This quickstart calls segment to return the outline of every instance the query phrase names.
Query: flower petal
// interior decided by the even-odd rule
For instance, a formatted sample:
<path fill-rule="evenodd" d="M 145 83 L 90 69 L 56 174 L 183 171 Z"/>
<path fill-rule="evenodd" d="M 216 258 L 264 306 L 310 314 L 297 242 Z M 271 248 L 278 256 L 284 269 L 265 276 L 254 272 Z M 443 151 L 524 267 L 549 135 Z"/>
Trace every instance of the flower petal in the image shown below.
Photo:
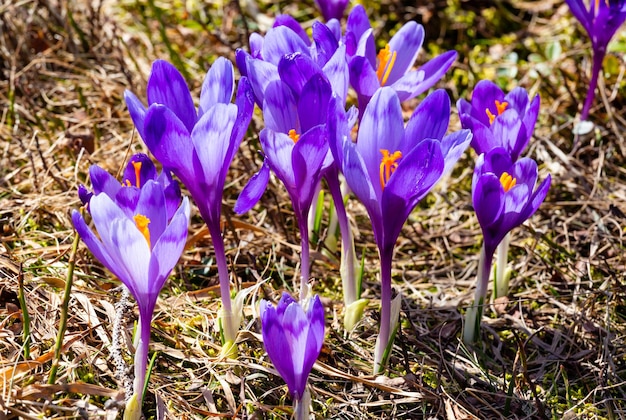
<path fill-rule="evenodd" d="M 262 53 L 264 60 L 277 66 L 283 56 L 299 52 L 309 55 L 309 46 L 299 35 L 287 26 L 277 26 L 268 31 L 265 37 Z"/>
<path fill-rule="evenodd" d="M 282 317 L 279 317 L 275 308 L 267 300 L 261 300 L 260 309 L 260 316 L 262 323 L 262 329 L 263 343 L 266 351 L 275 368 L 283 379 L 287 384 L 290 391 L 295 387 L 292 357 L 292 352 L 287 339 L 285 330 L 282 324 Z"/>
<path fill-rule="evenodd" d="M 266 161 L 264 161 L 263 165 L 257 173 L 253 175 L 241 192 L 235 204 L 234 209 L 235 213 L 240 214 L 246 213 L 248 211 L 258 202 L 266 189 L 269 180 L 270 168 Z"/>
<path fill-rule="evenodd" d="M 256 103 L 262 108 L 266 86 L 273 80 L 280 80 L 277 66 L 265 61 L 258 59 L 248 58 L 246 61 L 246 66 L 248 74 L 248 78 L 254 93 Z"/>
<path fill-rule="evenodd" d="M 147 109 L 143 104 L 133 93 L 128 90 L 125 90 L 124 95 L 125 101 L 130 114 L 133 121 L 134 125 L 142 139 L 145 139 L 144 132 L 144 122 L 145 116 Z"/>
<path fill-rule="evenodd" d="M 404 138 L 404 128 L 401 105 L 397 96 L 392 88 L 381 88 L 375 93 L 367 107 L 360 123 L 356 147 L 362 157 L 372 181 L 378 183 L 381 158 L 381 150 L 386 150 L 392 153 L 400 151 Z"/>
<path fill-rule="evenodd" d="M 230 104 L 234 89 L 234 70 L 231 62 L 223 57 L 218 57 L 207 73 L 204 79 L 200 96 L 199 113 L 199 118 L 211 107 L 218 103 Z"/>
<path fill-rule="evenodd" d="M 424 38 L 424 30 L 422 26 L 413 21 L 409 21 L 403 25 L 400 29 L 391 39 L 389 43 L 390 52 L 396 52 L 396 59 L 392 69 L 388 77 L 388 84 L 392 84 L 403 76 L 413 65 L 418 54 Z"/>
<path fill-rule="evenodd" d="M 328 117 L 328 106 L 332 93 L 331 86 L 325 77 L 320 74 L 316 74 L 303 87 L 300 98 L 298 102 L 298 112 L 300 123 L 300 128 L 303 133 L 316 126 L 327 123 Z"/>
<path fill-rule="evenodd" d="M 399 94 L 402 101 L 408 100 L 421 94 L 431 88 L 440 80 L 457 58 L 457 51 L 447 51 L 430 60 L 421 66 L 418 70 L 410 71 L 403 77 L 401 77 L 391 85 Z M 413 72 L 417 72 L 413 83 L 408 83 L 406 78 Z M 406 95 L 400 95 L 401 92 L 406 92 Z"/>
<path fill-rule="evenodd" d="M 180 72 L 171 64 L 163 60 L 156 60 L 152 66 L 152 71 L 147 84 L 147 90 L 148 104 L 162 104 L 168 107 L 177 116 L 187 129 L 188 131 L 192 130 L 197 118 L 195 107 L 187 84 Z"/>
<path fill-rule="evenodd" d="M 177 263 L 185 247 L 188 231 L 188 226 L 190 215 L 189 199 L 184 197 L 181 204 L 163 233 L 158 239 L 153 248 L 149 271 L 149 277 L 151 280 L 150 289 L 151 293 L 158 295 L 169 275 Z"/>
<path fill-rule="evenodd" d="M 138 153 L 131 157 L 124 171 L 122 184 L 131 186 L 140 187 L 149 180 L 155 180 L 157 177 L 157 171 L 155 165 L 146 154 Z M 134 165 L 138 163 L 139 169 L 139 173 Z M 137 174 L 140 176 L 137 179 Z"/>
<path fill-rule="evenodd" d="M 286 84 L 279 80 L 274 80 L 266 87 L 263 109 L 263 115 L 266 127 L 274 131 L 286 133 L 293 129 L 299 132 L 301 131 L 298 124 L 298 117 L 296 100 L 291 90 Z"/>
<path fill-rule="evenodd" d="M 195 180 L 195 175 L 193 171 L 193 144 L 191 140 L 190 132 L 170 109 L 163 105 L 153 104 L 148 110 L 145 121 L 145 142 L 148 148 L 159 162 L 165 167 L 170 168 L 180 179 L 185 185 Z"/>
<path fill-rule="evenodd" d="M 408 152 L 412 147 L 425 139 L 442 139 L 446 132 L 448 127 L 450 111 L 450 100 L 445 90 L 439 89 L 430 94 L 418 105 L 406 126 L 404 150 Z"/>
<path fill-rule="evenodd" d="M 233 104 L 229 104 L 218 103 L 209 109 L 200 119 L 195 126 L 191 136 L 195 152 L 203 174 L 202 179 L 205 183 L 213 189 L 212 196 L 207 198 L 211 204 L 217 206 L 221 201 L 223 181 L 219 179 L 225 164 L 229 165 L 231 162 L 224 162 L 230 146 L 231 135 L 237 115 L 237 107 Z"/>
<path fill-rule="evenodd" d="M 287 84 L 293 90 L 295 94 L 299 96 L 304 86 L 314 75 L 323 73 L 321 69 L 309 56 L 299 53 L 295 53 L 282 58 L 278 66 L 278 70 L 281 80 Z"/>
<path fill-rule="evenodd" d="M 293 148 L 292 157 L 292 164 L 296 189 L 301 211 L 308 211 L 315 189 L 321 178 L 320 171 L 325 158 L 328 153 L 328 147 L 327 134 L 325 126 L 316 126 L 304 133 L 300 138 Z"/>
<path fill-rule="evenodd" d="M 384 233 L 384 239 L 383 248 L 392 249 L 402 228 L 410 213 L 417 204 L 432 188 L 442 175 L 444 167 L 444 161 L 439 140 L 428 139 L 421 142 L 409 152 L 402 157 L 397 168 L 390 177 L 383 191 L 381 204 Z"/>
<path fill-rule="evenodd" d="M 327 77 L 334 93 L 342 99 L 345 104 L 349 87 L 349 75 L 348 64 L 346 60 L 346 52 L 345 45 L 341 45 L 335 52 L 328 62 L 324 66 L 322 70 Z"/>

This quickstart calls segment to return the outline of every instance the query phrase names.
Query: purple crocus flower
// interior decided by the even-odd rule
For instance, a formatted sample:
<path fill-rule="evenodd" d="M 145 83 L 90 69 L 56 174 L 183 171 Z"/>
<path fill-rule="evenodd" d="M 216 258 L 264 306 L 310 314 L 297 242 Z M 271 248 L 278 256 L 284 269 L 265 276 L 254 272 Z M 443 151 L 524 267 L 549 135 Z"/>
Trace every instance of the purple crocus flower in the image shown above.
<path fill-rule="evenodd" d="M 502 240 L 511 230 L 520 225 L 534 214 L 546 197 L 551 181 L 549 174 L 536 189 L 538 174 L 537 163 L 532 158 L 522 158 L 514 162 L 504 148 L 496 148 L 479 156 L 474 172 L 472 190 L 473 205 L 482 230 L 484 240 L 480 260 L 474 304 L 467 312 L 464 336 L 466 342 L 475 341 L 479 330 L 481 316 L 491 270 L 493 254 Z"/>
<path fill-rule="evenodd" d="M 469 130 L 462 130 L 446 136 L 450 113 L 450 101 L 444 90 L 438 90 L 427 96 L 417 108 L 405 128 L 400 101 L 393 88 L 383 87 L 375 93 L 367 107 L 360 124 L 356 144 L 351 139 L 347 117 L 338 101 L 333 101 L 329 115 L 329 134 L 331 150 L 343 173 L 350 188 L 365 206 L 370 217 L 381 262 L 381 321 L 380 336 L 375 354 L 378 358 L 373 369 L 378 372 L 381 367 L 381 358 L 390 339 L 391 318 L 391 267 L 394 247 L 402 228 L 410 213 L 420 200 L 428 193 L 443 174 L 448 172 L 460 157 L 470 143 L 471 137 Z"/>
<path fill-rule="evenodd" d="M 609 42 L 619 28 L 626 20 L 626 0 L 591 0 L 588 7 L 583 0 L 566 0 L 572 13 L 579 21 L 583 26 L 590 37 L 593 51 L 593 62 L 591 78 L 586 98 L 581 113 L 581 121 L 587 120 L 591 106 L 593 103 L 599 75 Z"/>
<path fill-rule="evenodd" d="M 290 393 L 297 405 L 305 394 L 308 377 L 312 368 L 320 353 L 323 344 L 325 331 L 324 309 L 317 294 L 308 300 L 308 309 L 305 308 L 288 294 L 283 292 L 276 308 L 266 300 L 262 300 L 260 304 L 260 316 L 262 323 L 262 333 L 264 346 L 269 357 L 278 372 L 287 384 Z M 309 418 L 304 416 L 296 416 L 296 418 Z M 303 407 L 304 411 L 309 407 Z"/>
<path fill-rule="evenodd" d="M 133 401 L 141 408 L 142 394 L 146 372 L 151 319 L 159 293 L 173 268 L 180 257 L 186 242 L 190 212 L 188 199 L 184 198 L 172 217 L 168 220 L 166 192 L 163 185 L 153 180 L 149 180 L 140 187 L 135 200 L 129 200 L 124 192 L 131 189 L 122 188 L 114 197 L 103 191 L 93 195 L 89 202 L 90 213 L 98 236 L 89 228 L 80 212 L 73 210 L 72 217 L 74 227 L 84 242 L 97 259 L 124 283 L 136 300 L 139 308 L 138 338 L 136 346 L 134 390 Z"/>
<path fill-rule="evenodd" d="M 301 236 L 301 292 L 300 299 L 306 299 L 306 285 L 309 279 L 309 244 L 307 220 L 315 190 L 323 174 L 322 169 L 329 156 L 325 120 L 332 91 L 328 82 L 322 75 L 316 75 L 305 83 L 298 95 L 285 83 L 279 80 L 272 81 L 266 88 L 263 111 L 266 127 L 260 132 L 260 140 L 265 156 L 264 162 L 258 173 L 254 175 L 241 193 L 235 206 L 235 211 L 240 214 L 246 212 L 256 204 L 265 190 L 269 179 L 270 168 L 285 186 L 290 197 L 297 218 Z"/>
<path fill-rule="evenodd" d="M 270 82 L 281 79 L 289 70 L 280 68 L 279 64 L 284 58 L 299 54 L 302 60 L 307 60 L 307 67 L 301 69 L 307 72 L 300 75 L 307 81 L 313 74 L 322 73 L 329 81 L 335 94 L 346 100 L 349 83 L 345 47 L 340 45 L 330 28 L 320 22 L 315 22 L 312 27 L 312 41 L 297 21 L 290 16 L 282 15 L 277 17 L 274 27 L 270 29 L 264 37 L 254 33 L 250 38 L 251 54 L 241 49 L 237 50 L 236 56 L 237 66 L 242 74 L 248 77 L 253 88 L 256 103 L 263 109 L 265 91 Z"/>
<path fill-rule="evenodd" d="M 341 20 L 343 16 L 345 10 L 350 1 L 351 0 L 315 0 L 316 4 L 321 11 L 323 16 L 326 21 L 333 19 Z"/>
<path fill-rule="evenodd" d="M 531 101 L 526 90 L 520 86 L 505 94 L 494 82 L 487 80 L 481 80 L 474 88 L 471 103 L 464 99 L 459 99 L 457 106 L 462 126 L 472 131 L 473 136 L 471 145 L 478 154 L 485 153 L 497 147 L 503 147 L 511 156 L 515 162 L 527 146 L 533 134 L 539 111 L 540 99 L 537 94 Z"/>
<path fill-rule="evenodd" d="M 413 21 L 408 22 L 393 36 L 388 44 L 376 54 L 374 36 L 370 26 L 366 31 L 362 17 L 363 12 L 359 9 L 352 11 L 348 21 L 348 31 L 346 35 L 346 45 L 350 45 L 355 39 L 357 43 L 355 55 L 349 61 L 350 84 L 358 94 L 359 108 L 362 113 L 372 96 L 380 87 L 389 86 L 394 89 L 402 102 L 417 96 L 431 88 L 445 73 L 456 59 L 457 55 L 456 51 L 448 51 L 434 58 L 415 70 L 411 70 L 424 40 L 424 30 L 422 26 Z M 355 18 L 351 21 L 350 17 L 355 13 Z M 360 38 L 356 38 L 360 32 Z"/>
<path fill-rule="evenodd" d="M 220 223 L 222 198 L 227 171 L 249 125 L 254 104 L 250 85 L 245 77 L 240 79 L 235 104 L 231 103 L 234 87 L 234 72 L 232 64 L 221 56 L 215 62 L 207 74 L 202 86 L 198 111 L 194 106 L 189 89 L 183 77 L 173 65 L 161 60 L 155 61 L 147 86 L 148 109 L 130 92 L 125 93 L 126 102 L 136 127 L 149 149 L 165 168 L 172 171 L 189 190 L 208 228 L 212 238 L 220 280 L 220 288 L 224 314 L 222 329 L 226 347 L 232 348 L 238 328 L 239 314 L 233 314 L 230 296 L 230 283 Z"/>
<path fill-rule="evenodd" d="M 166 206 L 168 221 L 172 217 L 179 207 L 181 199 L 180 187 L 172 178 L 168 170 L 158 174 L 155 166 L 148 156 L 141 152 L 132 156 L 125 169 L 121 183 L 108 172 L 97 165 L 92 165 L 89 170 L 91 182 L 93 187 L 93 193 L 87 190 L 83 185 L 79 186 L 78 193 L 82 203 L 86 205 L 94 194 L 105 193 L 115 201 L 124 202 L 130 213 L 134 212 L 141 188 L 147 181 L 152 180 L 160 183 L 163 187 L 166 200 Z"/>

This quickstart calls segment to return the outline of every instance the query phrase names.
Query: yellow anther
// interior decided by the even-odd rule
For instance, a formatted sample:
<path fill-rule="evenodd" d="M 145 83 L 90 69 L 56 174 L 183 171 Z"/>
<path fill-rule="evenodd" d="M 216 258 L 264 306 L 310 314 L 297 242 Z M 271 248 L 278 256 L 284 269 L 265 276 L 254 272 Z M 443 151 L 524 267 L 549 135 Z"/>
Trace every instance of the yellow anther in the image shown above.
<path fill-rule="evenodd" d="M 495 100 L 495 104 L 497 112 L 497 115 L 501 115 L 507 108 L 509 104 L 505 101 L 499 102 L 501 101 Z M 489 109 L 485 109 L 491 125 L 494 121 L 496 117 Z"/>
<path fill-rule="evenodd" d="M 397 56 L 397 52 L 395 51 L 391 52 L 389 44 L 387 44 L 384 49 L 380 50 L 377 57 L 378 59 L 378 65 L 376 73 L 382 87 L 385 85 L 387 81 L 395 63 Z"/>
<path fill-rule="evenodd" d="M 148 226 L 150 222 L 150 219 L 145 216 L 141 214 L 136 214 L 133 218 L 138 229 L 142 234 L 146 240 L 148 244 L 149 247 L 151 247 L 150 234 L 150 230 L 149 232 Z"/>
<path fill-rule="evenodd" d="M 516 185 L 516 178 L 514 178 L 509 174 L 507 172 L 503 172 L 500 178 L 500 181 L 502 185 L 505 192 L 507 192 Z"/>
<path fill-rule="evenodd" d="M 295 143 L 299 140 L 300 136 L 300 135 L 296 133 L 295 129 L 291 129 L 290 131 L 289 129 L 288 135 L 293 141 Z"/>
<path fill-rule="evenodd" d="M 130 180 L 126 179 L 126 180 L 122 182 L 122 186 L 128 187 L 131 186 Z"/>
<path fill-rule="evenodd" d="M 401 151 L 396 151 L 392 154 L 389 153 L 389 150 L 385 149 L 380 149 L 382 156 L 380 166 L 380 170 L 379 174 L 380 178 L 381 188 L 385 187 L 390 177 L 397 168 L 398 166 L 398 160 L 403 157 Z"/>
<path fill-rule="evenodd" d="M 142 165 L 143 164 L 139 161 L 135 162 L 132 162 L 135 171 L 136 181 L 136 187 L 140 188 L 141 187 L 140 180 L 140 173 Z"/>

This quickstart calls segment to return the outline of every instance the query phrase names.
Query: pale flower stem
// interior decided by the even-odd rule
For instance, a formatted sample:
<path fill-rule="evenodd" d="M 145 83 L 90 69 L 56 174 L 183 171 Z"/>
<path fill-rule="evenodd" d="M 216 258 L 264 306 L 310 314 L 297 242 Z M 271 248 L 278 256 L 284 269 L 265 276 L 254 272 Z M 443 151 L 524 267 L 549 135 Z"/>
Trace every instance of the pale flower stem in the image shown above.
<path fill-rule="evenodd" d="M 309 237 L 312 236 L 314 229 L 316 215 L 317 211 L 318 201 L 321 190 L 321 182 L 319 182 L 315 188 L 315 192 L 314 192 L 310 210 L 307 217 L 307 230 Z"/>
<path fill-rule="evenodd" d="M 143 400 L 143 392 L 145 381 L 150 338 L 151 319 L 145 319 L 146 315 L 152 314 L 152 310 L 144 312 L 147 314 L 140 312 L 137 328 L 137 332 L 139 337 L 135 351 L 134 366 L 134 370 L 135 376 L 133 386 L 133 391 L 138 397 L 139 408 L 141 407 Z"/>
<path fill-rule="evenodd" d="M 357 300 L 355 256 L 354 242 L 346 211 L 344 204 L 339 181 L 338 174 L 335 172 L 328 175 L 326 178 L 329 190 L 333 199 L 342 239 L 342 267 L 345 267 L 345 273 L 342 277 L 342 283 L 344 299 L 344 303 L 346 307 Z"/>
<path fill-rule="evenodd" d="M 496 275 L 494 281 L 495 282 L 494 293 L 496 298 L 508 295 L 508 282 L 505 277 L 508 263 L 508 255 L 510 240 L 510 232 L 508 232 L 498 246 L 497 250 L 496 267 Z"/>
<path fill-rule="evenodd" d="M 391 333 L 391 303 L 392 299 L 391 292 L 391 288 L 392 274 L 391 276 L 393 248 L 390 251 L 380 250 L 380 256 L 381 304 L 381 317 L 379 335 L 375 352 L 376 357 L 374 363 L 374 375 L 383 371 L 382 359 L 389 342 Z"/>
<path fill-rule="evenodd" d="M 232 305 L 229 272 L 225 252 L 224 242 L 219 222 L 215 223 L 207 223 L 211 236 L 214 248 L 215 255 L 220 283 L 220 290 L 222 305 L 222 310 L 224 314 L 222 318 L 222 331 L 225 343 L 233 343 L 235 342 L 238 329 L 238 325 L 234 324 L 235 317 L 232 311 Z"/>
<path fill-rule="evenodd" d="M 477 285 L 473 305 L 467 310 L 463 335 L 465 343 L 472 343 L 477 339 L 480 328 L 480 324 L 484 307 L 484 303 L 488 287 L 492 263 L 493 251 L 488 254 L 483 243 L 480 255 L 477 276 Z"/>
<path fill-rule="evenodd" d="M 308 389 L 306 389 L 303 396 L 299 399 L 294 401 L 294 417 L 293 415 L 294 420 L 308 420 L 310 416 L 309 413 L 310 408 L 309 408 L 311 400 L 310 393 Z"/>
<path fill-rule="evenodd" d="M 310 249 L 308 231 L 306 214 L 301 218 L 305 221 L 300 221 L 301 247 L 301 267 L 300 290 L 299 302 L 303 302 L 307 299 L 308 289 L 308 284 L 310 276 Z M 298 286 L 294 283 L 294 291 Z"/>
<path fill-rule="evenodd" d="M 605 51 L 594 51 L 593 56 L 593 60 L 591 76 L 586 98 L 581 112 L 580 120 L 585 121 L 588 119 L 589 113 L 595 99 L 595 92 L 598 82 L 599 75 L 602 68 L 603 60 L 605 56 Z"/>

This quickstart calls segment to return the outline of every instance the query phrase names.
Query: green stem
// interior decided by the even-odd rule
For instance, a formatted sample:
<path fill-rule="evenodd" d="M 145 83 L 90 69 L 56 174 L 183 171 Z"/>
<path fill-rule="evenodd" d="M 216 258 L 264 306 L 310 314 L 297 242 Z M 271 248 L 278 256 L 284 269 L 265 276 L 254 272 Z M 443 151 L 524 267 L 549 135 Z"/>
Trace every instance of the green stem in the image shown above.
<path fill-rule="evenodd" d="M 56 377 L 58 369 L 61 350 L 63 346 L 63 340 L 67 326 L 69 301 L 73 282 L 73 277 L 76 258 L 80 238 L 79 234 L 75 230 L 70 256 L 68 263 L 68 270 L 65 285 L 64 296 L 61 308 L 61 313 L 58 332 L 55 347 L 54 356 L 48 380 L 48 384 L 54 384 L 56 381 Z"/>
<path fill-rule="evenodd" d="M 22 335 L 23 333 L 24 357 L 26 360 L 30 359 L 30 338 L 31 340 L 30 331 L 30 318 L 25 298 L 24 291 L 23 270 L 21 264 L 20 265 L 18 277 L 18 298 L 20 306 L 22 313 L 23 324 L 23 328 Z"/>

